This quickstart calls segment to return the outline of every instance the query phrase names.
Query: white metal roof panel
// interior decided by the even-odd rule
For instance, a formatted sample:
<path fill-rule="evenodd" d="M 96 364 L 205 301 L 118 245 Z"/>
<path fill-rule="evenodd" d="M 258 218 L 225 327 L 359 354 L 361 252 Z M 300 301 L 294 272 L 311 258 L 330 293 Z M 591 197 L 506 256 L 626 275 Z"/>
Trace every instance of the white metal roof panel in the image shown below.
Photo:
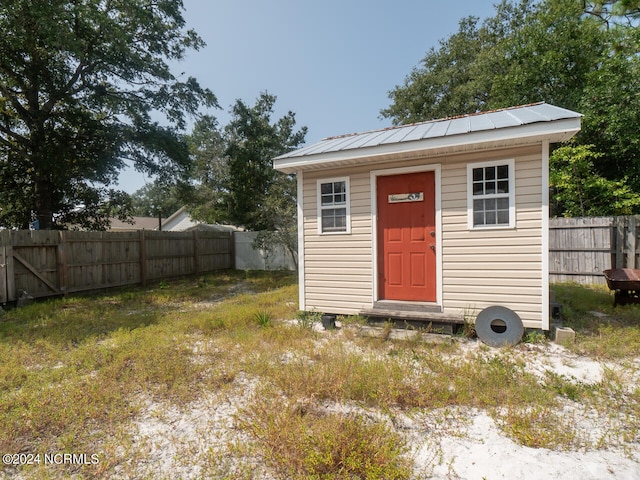
<path fill-rule="evenodd" d="M 551 118 L 547 117 L 532 109 L 522 109 L 520 110 L 514 110 L 513 112 L 509 112 L 512 116 L 516 117 L 521 124 L 528 124 L 543 121 L 551 121 Z"/>
<path fill-rule="evenodd" d="M 351 145 L 350 144 L 350 148 L 358 148 L 368 146 L 376 145 L 380 142 L 376 141 L 384 134 L 384 131 L 376 131 L 367 134 L 359 136 L 356 142 Z"/>
<path fill-rule="evenodd" d="M 395 134 L 395 130 L 382 130 L 380 134 L 374 137 L 368 141 L 362 144 L 363 147 L 374 146 L 383 144 L 387 143 L 387 140 Z"/>
<path fill-rule="evenodd" d="M 401 142 L 405 142 L 410 141 L 422 139 L 426 133 L 433 126 L 430 124 L 416 124 L 411 126 L 411 128 L 406 128 L 406 133 L 406 135 L 402 138 Z M 397 131 L 403 131 L 405 129 L 400 127 Z"/>
<path fill-rule="evenodd" d="M 464 118 L 459 118 L 451 121 L 449 128 L 445 135 L 457 135 L 467 133 L 471 131 L 470 122 L 471 117 L 462 117 Z"/>
<path fill-rule="evenodd" d="M 390 132 L 392 132 L 392 135 L 386 139 L 383 143 L 385 144 L 390 143 L 398 143 L 404 141 L 407 136 L 417 127 L 411 125 L 406 128 L 402 129 L 389 129 Z"/>
<path fill-rule="evenodd" d="M 431 126 L 421 138 L 421 139 L 434 138 L 445 136 L 450 126 L 451 120 L 441 120 L 443 121 L 434 122 L 430 123 Z"/>
<path fill-rule="evenodd" d="M 469 117 L 470 121 L 470 131 L 474 131 L 491 130 L 496 128 L 494 123 L 489 116 L 485 115 L 481 115 L 473 117 Z"/>
<path fill-rule="evenodd" d="M 514 116 L 507 112 L 502 111 L 500 112 L 491 112 L 487 114 L 487 118 L 494 124 L 496 129 L 506 128 L 511 127 L 522 125 L 522 122 L 519 121 L 517 117 Z"/>
<path fill-rule="evenodd" d="M 579 113 L 544 103 L 540 103 L 481 113 L 468 115 L 347 135 L 327 138 L 315 144 L 285 154 L 274 159 L 274 167 L 286 170 L 303 167 L 307 162 L 306 158 L 317 167 L 326 161 L 333 163 L 346 156 L 352 159 L 378 153 L 390 154 L 394 151 L 441 149 L 454 144 L 458 147 L 480 141 L 486 142 L 501 138 L 517 138 L 521 135 L 541 134 L 545 132 L 553 132 L 557 141 L 569 138 L 579 130 Z M 530 131 L 533 125 L 561 121 L 557 127 L 536 128 L 536 132 Z M 530 126 L 526 130 L 510 130 L 519 127 Z M 562 131 L 555 132 L 559 127 Z"/>

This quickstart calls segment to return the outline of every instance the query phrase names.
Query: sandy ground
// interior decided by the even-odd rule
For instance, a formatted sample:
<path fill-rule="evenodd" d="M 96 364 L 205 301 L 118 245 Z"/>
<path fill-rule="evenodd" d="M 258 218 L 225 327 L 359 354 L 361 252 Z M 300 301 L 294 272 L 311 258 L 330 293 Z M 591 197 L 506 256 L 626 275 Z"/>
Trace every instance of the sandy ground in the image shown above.
<path fill-rule="evenodd" d="M 397 412 L 390 421 L 407 439 L 415 466 L 416 478 L 497 480 L 546 480 L 553 479 L 574 480 L 640 480 L 640 444 L 608 445 L 605 450 L 557 451 L 524 447 L 515 443 L 504 435 L 491 417 L 482 411 L 473 409 L 452 409 L 445 411 L 433 411 L 420 415 Z M 127 478 L 133 469 L 136 475 L 156 478 L 212 478 L 212 471 L 202 469 L 214 459 L 220 471 L 226 470 L 233 479 L 234 461 L 223 453 L 228 442 L 242 442 L 244 433 L 234 427 L 236 413 L 247 401 L 256 383 L 242 374 L 235 378 L 235 394 L 217 398 L 213 396 L 183 409 L 150 403 L 136 422 L 137 433 L 134 448 L 147 449 L 147 461 L 124 469 L 119 473 Z M 604 364 L 574 355 L 556 343 L 534 345 L 522 344 L 514 351 L 526 359 L 527 370 L 542 376 L 549 370 L 584 383 L 599 383 L 605 369 L 617 369 L 616 364 Z M 567 415 L 574 416 L 578 429 L 595 437 L 607 432 L 607 420 L 587 413 L 573 411 L 567 404 Z M 253 465 L 254 478 L 272 478 L 256 459 L 246 459 L 242 461 Z M 636 378 L 628 378 L 629 385 L 639 384 L 640 357 L 629 370 Z M 345 412 L 359 410 L 357 406 L 325 404 L 324 409 Z M 480 348 L 478 341 L 464 340 L 461 348 L 473 351 Z M 367 412 L 368 416 L 377 415 L 385 422 L 381 412 Z"/>

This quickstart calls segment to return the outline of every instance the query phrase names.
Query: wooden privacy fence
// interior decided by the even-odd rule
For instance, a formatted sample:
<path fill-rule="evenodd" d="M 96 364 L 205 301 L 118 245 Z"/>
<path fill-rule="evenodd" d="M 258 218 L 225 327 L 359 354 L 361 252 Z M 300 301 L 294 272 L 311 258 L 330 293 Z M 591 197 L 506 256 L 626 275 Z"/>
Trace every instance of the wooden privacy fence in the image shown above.
<path fill-rule="evenodd" d="M 25 231 L 14 231 L 2 230 L 0 234 L 0 304 L 16 300 L 24 292 L 33 297 L 40 297 L 137 284 L 144 284 L 149 281 L 226 269 L 234 266 L 234 245 L 232 233 L 226 232 L 192 231 L 188 232 L 160 232 L 143 230 L 130 232 Z"/>
<path fill-rule="evenodd" d="M 639 248 L 640 244 L 640 216 L 621 216 L 617 217 L 563 218 L 551 219 L 549 231 L 549 258 L 550 282 L 574 281 L 580 283 L 606 283 L 603 271 L 612 268 L 640 268 Z"/>

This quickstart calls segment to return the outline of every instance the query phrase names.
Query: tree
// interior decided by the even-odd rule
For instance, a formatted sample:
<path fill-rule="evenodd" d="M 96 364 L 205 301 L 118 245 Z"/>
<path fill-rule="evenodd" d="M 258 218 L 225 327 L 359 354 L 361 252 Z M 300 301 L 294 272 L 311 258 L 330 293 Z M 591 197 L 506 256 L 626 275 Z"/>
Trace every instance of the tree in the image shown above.
<path fill-rule="evenodd" d="M 183 200 L 184 196 L 177 185 L 169 185 L 158 182 L 153 182 L 146 185 L 135 192 L 131 196 L 133 210 L 133 214 L 138 216 L 155 217 L 162 216 L 160 217 L 167 218 L 181 208 L 184 204 Z"/>
<path fill-rule="evenodd" d="M 491 57 L 503 59 L 500 69 L 494 67 L 492 72 L 488 72 L 493 78 L 489 105 L 492 109 L 544 101 L 570 109 L 579 111 L 584 88 L 591 73 L 597 69 L 601 58 L 608 50 L 607 34 L 594 19 L 584 16 L 582 8 L 575 0 L 547 0 L 538 4 L 527 14 L 524 22 L 507 36 L 491 52 Z"/>
<path fill-rule="evenodd" d="M 467 113 L 473 113 L 495 107 L 491 96 L 493 84 L 498 74 L 506 68 L 508 61 L 500 50 L 503 41 L 520 28 L 532 10 L 532 0 L 523 0 L 518 5 L 503 1 L 497 7 L 496 15 L 480 22 L 477 17 L 468 17 L 459 21 L 459 30 L 448 38 L 439 42 L 438 48 L 431 48 L 420 63 L 406 78 L 404 84 L 388 93 L 392 102 L 389 107 L 381 111 L 382 116 L 389 118 L 396 125 L 447 117 Z"/>
<path fill-rule="evenodd" d="M 591 169 L 598 178 L 629 186 L 633 191 L 640 192 L 640 139 L 636 128 L 640 121 L 640 56 L 640 30 L 637 26 L 638 0 L 626 1 L 588 2 L 573 0 L 550 0 L 509 2 L 504 0 L 497 8 L 496 15 L 479 23 L 475 19 L 460 23 L 460 31 L 440 43 L 440 48 L 430 50 L 420 68 L 414 69 L 404 83 L 389 94 L 393 104 L 381 113 L 397 124 L 427 120 L 440 117 L 544 101 L 583 113 L 583 129 L 577 136 L 577 145 L 592 145 Z M 640 206 L 633 204 L 633 212 L 640 212 Z"/>
<path fill-rule="evenodd" d="M 640 17 L 640 0 L 616 0 L 594 1 L 581 0 L 582 7 L 587 14 L 595 16 L 609 27 L 620 23 L 628 25 L 633 25 Z"/>
<path fill-rule="evenodd" d="M 582 130 L 578 136 L 580 143 L 593 144 L 595 149 L 603 155 L 594 160 L 596 171 L 608 179 L 621 179 L 626 178 L 635 191 L 640 192 L 640 135 L 637 128 L 640 123 L 640 61 L 638 46 L 640 29 L 616 28 L 609 32 L 612 42 L 616 47 L 614 52 L 602 56 L 598 69 L 590 73 L 587 79 L 578 110 L 585 115 Z"/>
<path fill-rule="evenodd" d="M 222 130 L 215 119 L 208 117 L 197 123 L 189 139 L 195 164 L 195 184 L 192 203 L 188 206 L 193 218 L 211 223 L 227 223 L 262 232 L 257 239 L 257 246 L 268 249 L 275 244 L 284 245 L 290 252 L 295 261 L 297 248 L 296 199 L 296 182 L 294 176 L 284 174 L 273 169 L 272 159 L 297 147 L 303 143 L 307 128 L 296 129 L 295 113 L 290 112 L 276 121 L 272 121 L 276 97 L 263 92 L 251 108 L 239 99 L 231 109 L 232 119 Z"/>
<path fill-rule="evenodd" d="M 204 116 L 195 123 L 192 133 L 188 137 L 188 143 L 193 165 L 192 178 L 194 183 L 188 203 L 190 215 L 194 218 L 207 223 L 216 223 L 225 222 L 228 215 L 223 203 L 223 195 L 227 187 L 228 175 L 227 159 L 225 157 L 225 143 L 224 132 L 220 127 L 217 119 L 211 116 Z"/>
<path fill-rule="evenodd" d="M 550 183 L 552 195 L 552 215 L 561 214 L 568 217 L 577 216 L 593 216 L 628 215 L 637 210 L 640 205 L 640 194 L 633 191 L 625 181 L 608 180 L 597 174 L 594 168 L 594 163 L 602 154 L 594 151 L 592 145 L 567 145 L 556 149 L 550 157 Z"/>
<path fill-rule="evenodd" d="M 232 118 L 225 130 L 226 142 L 225 156 L 227 160 L 228 176 L 226 187 L 222 193 L 222 203 L 226 209 L 228 222 L 254 230 L 270 230 L 276 228 L 277 220 L 267 208 L 267 198 L 279 173 L 273 169 L 272 158 L 292 150 L 303 142 L 307 130 L 305 126 L 294 132 L 296 122 L 294 113 L 290 112 L 275 122 L 271 122 L 276 97 L 263 92 L 253 107 L 249 107 L 241 101 L 237 101 L 232 110 Z"/>
<path fill-rule="evenodd" d="M 196 198 L 206 202 L 207 207 L 192 212 L 198 219 L 211 222 L 227 223 L 253 230 L 273 230 L 279 222 L 269 207 L 268 197 L 273 193 L 272 188 L 278 181 L 281 174 L 273 169 L 272 159 L 295 148 L 303 142 L 307 131 L 306 126 L 295 132 L 295 114 L 291 112 L 274 122 L 270 119 L 273 114 L 276 97 L 267 93 L 262 93 L 253 107 L 247 106 L 242 100 L 237 100 L 231 111 L 231 121 L 220 131 L 216 120 L 208 117 L 197 123 L 190 138 L 195 166 Z"/>
<path fill-rule="evenodd" d="M 172 74 L 166 62 L 182 59 L 188 49 L 198 49 L 204 44 L 194 31 L 185 30 L 182 1 L 103 0 L 4 0 L 0 6 L 0 121 L 0 177 L 3 187 L 0 197 L 0 226 L 23 227 L 36 218 L 42 228 L 56 228 L 69 224 L 103 229 L 114 212 L 125 216 L 131 212 L 126 195 L 110 187 L 127 160 L 131 160 L 137 169 L 160 178 L 182 178 L 188 174 L 189 160 L 186 144 L 179 131 L 185 127 L 185 114 L 196 114 L 200 105 L 215 106 L 215 96 L 191 78 L 181 81 Z M 152 114 L 164 117 L 173 127 L 162 126 L 152 119 Z"/>
<path fill-rule="evenodd" d="M 402 85 L 390 92 L 391 106 L 381 112 L 383 116 L 391 118 L 395 125 L 542 101 L 573 109 L 578 107 L 587 76 L 594 70 L 607 47 L 607 42 L 598 22 L 584 16 L 582 7 L 574 0 L 549 0 L 535 4 L 530 0 L 521 0 L 518 4 L 505 1 L 498 5 L 495 16 L 485 19 L 478 27 L 478 19 L 470 17 L 460 22 L 459 31 L 440 43 L 440 49 L 431 49 L 422 61 L 421 67 L 413 70 Z"/>

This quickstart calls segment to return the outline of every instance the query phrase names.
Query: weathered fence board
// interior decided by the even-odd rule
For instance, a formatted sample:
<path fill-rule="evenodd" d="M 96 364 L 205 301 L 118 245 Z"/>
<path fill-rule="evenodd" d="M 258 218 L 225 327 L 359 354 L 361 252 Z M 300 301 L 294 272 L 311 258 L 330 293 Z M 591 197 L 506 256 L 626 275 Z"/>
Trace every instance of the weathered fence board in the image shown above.
<path fill-rule="evenodd" d="M 555 218 L 550 220 L 549 235 L 549 260 L 550 282 L 572 281 L 580 283 L 605 283 L 603 271 L 610 268 L 639 268 L 638 236 L 640 232 L 638 227 L 640 216 L 621 216 L 617 217 L 568 218 Z"/>
<path fill-rule="evenodd" d="M 15 301 L 23 291 L 34 297 L 40 297 L 144 283 L 147 281 L 203 273 L 221 269 L 233 268 L 233 235 L 227 232 L 161 232 L 149 231 L 127 232 L 25 231 L 6 231 L 0 231 L 0 303 Z"/>

